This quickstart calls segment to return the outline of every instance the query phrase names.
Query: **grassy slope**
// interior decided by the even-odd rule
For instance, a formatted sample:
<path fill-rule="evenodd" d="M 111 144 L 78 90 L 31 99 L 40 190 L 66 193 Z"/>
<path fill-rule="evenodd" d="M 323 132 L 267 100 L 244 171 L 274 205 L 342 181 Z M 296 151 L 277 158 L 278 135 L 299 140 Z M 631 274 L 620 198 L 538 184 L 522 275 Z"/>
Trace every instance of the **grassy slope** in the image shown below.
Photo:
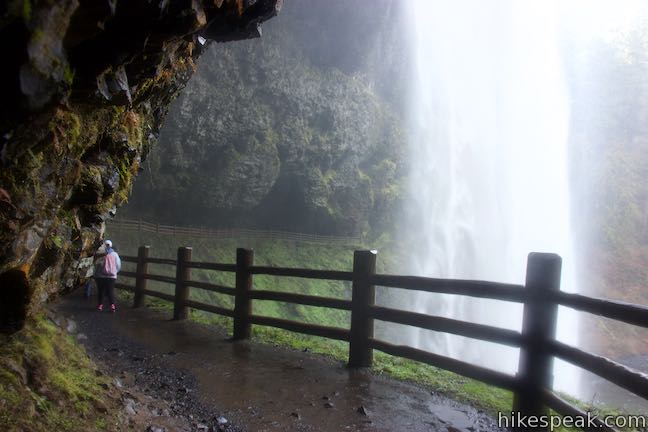
<path fill-rule="evenodd" d="M 39 315 L 30 319 L 23 330 L 11 336 L 1 335 L 0 350 L 0 423 L 3 431 L 60 431 L 109 430 L 104 399 L 105 392 L 102 387 L 107 387 L 107 378 L 96 376 L 94 364 L 90 361 L 84 351 L 70 335 L 66 334 L 43 316 Z"/>

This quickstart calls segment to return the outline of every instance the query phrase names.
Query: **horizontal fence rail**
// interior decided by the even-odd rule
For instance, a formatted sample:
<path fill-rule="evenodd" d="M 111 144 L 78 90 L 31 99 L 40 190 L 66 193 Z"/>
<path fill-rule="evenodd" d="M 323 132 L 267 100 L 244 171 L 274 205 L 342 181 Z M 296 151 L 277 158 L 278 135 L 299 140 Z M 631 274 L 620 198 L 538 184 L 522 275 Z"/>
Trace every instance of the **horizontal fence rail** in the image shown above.
<path fill-rule="evenodd" d="M 225 239 L 232 238 L 239 239 L 243 238 L 267 240 L 285 240 L 319 244 L 342 245 L 361 245 L 361 238 L 358 236 L 331 236 L 276 230 L 229 229 L 216 229 L 204 227 L 188 227 L 153 223 L 140 220 L 116 219 L 107 220 L 108 227 L 116 230 L 154 233 L 163 235 L 195 237 L 204 238 Z"/>
<path fill-rule="evenodd" d="M 350 332 L 346 329 L 309 324 L 271 317 L 251 315 L 249 318 L 250 323 L 254 324 L 274 327 L 305 334 L 339 340 L 345 341 L 349 341 L 350 337 Z"/>
<path fill-rule="evenodd" d="M 401 346 L 374 339 L 369 343 L 372 348 L 394 356 L 406 358 L 424 363 L 454 372 L 458 374 L 484 382 L 488 384 L 509 390 L 516 391 L 519 387 L 515 377 L 504 373 L 481 367 L 465 362 L 448 357 L 407 346 Z"/>
<path fill-rule="evenodd" d="M 315 296 L 283 292 L 260 290 L 252 290 L 249 296 L 251 299 L 262 300 L 266 300 L 313 306 L 322 307 L 345 310 L 351 310 L 352 308 L 351 301 L 341 299 Z"/>
<path fill-rule="evenodd" d="M 447 318 L 399 310 L 378 306 L 372 306 L 369 310 L 369 315 L 374 319 L 416 327 L 424 329 L 454 334 L 515 347 L 520 347 L 523 343 L 522 335 L 516 331 L 478 324 Z"/>
<path fill-rule="evenodd" d="M 228 264 L 191 261 L 191 248 L 179 248 L 177 259 L 151 258 L 149 246 L 140 246 L 137 256 L 122 256 L 123 261 L 137 264 L 136 272 L 122 271 L 119 275 L 135 279 L 135 286 L 118 282 L 115 287 L 134 293 L 134 307 L 143 307 L 145 295 L 174 302 L 174 319 L 186 319 L 191 308 L 233 318 L 233 340 L 250 339 L 252 325 L 269 326 L 295 332 L 349 342 L 349 367 L 371 367 L 374 350 L 438 367 L 514 392 L 513 409 L 525 415 L 543 415 L 550 408 L 564 415 L 586 415 L 583 411 L 552 392 L 552 364 L 554 358 L 559 358 L 591 372 L 643 398 L 648 400 L 648 376 L 611 360 L 559 342 L 555 338 L 558 305 L 648 328 L 648 307 L 599 299 L 560 291 L 560 275 L 561 259 L 557 255 L 533 253 L 529 255 L 525 285 L 518 285 L 482 281 L 437 279 L 421 277 L 376 274 L 376 251 L 355 251 L 353 271 L 321 270 L 254 266 L 252 250 L 237 249 L 236 263 Z M 435 293 L 459 295 L 524 303 L 522 332 L 375 305 L 375 286 L 391 287 Z M 412 347 L 394 344 L 374 338 L 374 320 L 385 321 L 432 331 L 443 332 L 520 348 L 519 366 L 516 375 L 511 375 Z M 326 326 L 252 314 L 252 301 L 271 301 L 351 311 L 350 329 Z M 319 279 L 352 282 L 351 299 L 331 298 L 277 291 L 252 289 L 254 275 Z M 236 281 L 234 288 L 191 279 L 191 269 L 197 269 L 235 273 Z M 189 300 L 191 287 L 234 297 L 234 309 Z M 176 277 L 148 273 L 148 263 L 175 266 Z M 175 285 L 175 294 L 168 294 L 147 289 L 148 279 Z M 599 422 L 592 430 L 615 431 Z"/>
<path fill-rule="evenodd" d="M 647 400 L 648 400 L 648 375 L 632 369 L 604 357 L 593 354 L 554 340 L 548 342 L 550 352 L 554 355 L 568 362 L 581 367 Z"/>
<path fill-rule="evenodd" d="M 316 270 L 292 268 L 269 267 L 263 266 L 253 266 L 250 270 L 252 274 L 259 274 L 275 276 L 306 278 L 330 280 L 351 281 L 353 278 L 353 273 L 351 272 L 326 270 Z"/>
<path fill-rule="evenodd" d="M 522 285 L 507 284 L 501 283 L 483 281 L 463 280 L 439 279 L 415 276 L 373 275 L 370 281 L 375 285 L 421 291 L 427 292 L 451 294 L 510 301 L 515 302 L 524 302 L 526 298 L 526 294 L 523 289 Z"/>
<path fill-rule="evenodd" d="M 552 300 L 562 305 L 581 311 L 642 327 L 648 328 L 648 307 L 639 305 L 590 297 L 572 293 L 562 292 L 557 292 L 552 294 Z"/>

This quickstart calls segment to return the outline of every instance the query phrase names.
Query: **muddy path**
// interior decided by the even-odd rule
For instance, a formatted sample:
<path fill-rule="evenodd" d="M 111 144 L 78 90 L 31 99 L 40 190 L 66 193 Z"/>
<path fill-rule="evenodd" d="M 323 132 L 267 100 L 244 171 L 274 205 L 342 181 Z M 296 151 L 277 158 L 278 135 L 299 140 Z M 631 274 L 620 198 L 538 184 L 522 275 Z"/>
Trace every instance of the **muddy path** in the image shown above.
<path fill-rule="evenodd" d="M 165 430 L 292 431 L 438 431 L 444 432 L 471 431 L 498 431 L 494 419 L 471 407 L 451 400 L 418 386 L 374 375 L 368 371 L 349 370 L 343 363 L 314 354 L 252 342 L 231 343 L 219 329 L 187 321 L 171 321 L 168 315 L 147 309 L 120 307 L 115 314 L 94 311 L 94 301 L 84 300 L 78 292 L 66 297 L 57 306 L 58 312 L 77 323 L 77 336 L 92 358 L 103 364 L 128 386 L 133 386 L 150 397 L 169 404 L 168 417 L 184 419 L 186 427 L 180 428 L 160 421 L 160 430 Z"/>

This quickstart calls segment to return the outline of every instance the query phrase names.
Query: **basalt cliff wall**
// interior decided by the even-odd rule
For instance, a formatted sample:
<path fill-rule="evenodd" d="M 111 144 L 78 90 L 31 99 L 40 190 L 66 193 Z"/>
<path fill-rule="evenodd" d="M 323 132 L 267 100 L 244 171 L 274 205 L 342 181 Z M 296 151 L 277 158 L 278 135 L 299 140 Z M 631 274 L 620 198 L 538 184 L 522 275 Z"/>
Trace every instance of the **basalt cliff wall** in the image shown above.
<path fill-rule="evenodd" d="M 103 233 L 104 222 L 129 195 L 132 183 L 156 138 L 169 104 L 183 87 L 194 71 L 196 60 L 207 44 L 259 37 L 261 33 L 260 23 L 278 14 L 282 0 L 181 0 L 177 1 L 121 0 L 13 0 L 0 5 L 0 50 L 3 54 L 3 64 L 0 70 L 0 312 L 0 329 L 8 333 L 21 327 L 26 315 L 53 296 L 73 288 L 89 267 L 91 255 Z"/>

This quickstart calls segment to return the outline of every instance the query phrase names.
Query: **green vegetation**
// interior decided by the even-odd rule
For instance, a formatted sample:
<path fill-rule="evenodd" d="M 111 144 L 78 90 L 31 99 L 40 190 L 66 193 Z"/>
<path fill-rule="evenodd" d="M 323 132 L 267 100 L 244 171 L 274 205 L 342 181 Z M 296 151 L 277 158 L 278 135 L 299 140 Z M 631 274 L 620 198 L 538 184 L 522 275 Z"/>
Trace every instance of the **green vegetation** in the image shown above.
<path fill-rule="evenodd" d="M 22 15 L 23 19 L 26 24 L 30 22 L 32 18 L 32 14 L 33 10 L 32 5 L 30 0 L 23 0 Z"/>
<path fill-rule="evenodd" d="M 98 411 L 106 413 L 106 407 L 101 386 L 107 386 L 106 379 L 95 374 L 95 368 L 84 351 L 75 341 L 42 315 L 30 319 L 23 330 L 11 336 L 3 335 L 0 345 L 0 422 L 6 431 L 63 431 L 108 430 L 106 422 L 102 428 L 96 420 Z"/>

